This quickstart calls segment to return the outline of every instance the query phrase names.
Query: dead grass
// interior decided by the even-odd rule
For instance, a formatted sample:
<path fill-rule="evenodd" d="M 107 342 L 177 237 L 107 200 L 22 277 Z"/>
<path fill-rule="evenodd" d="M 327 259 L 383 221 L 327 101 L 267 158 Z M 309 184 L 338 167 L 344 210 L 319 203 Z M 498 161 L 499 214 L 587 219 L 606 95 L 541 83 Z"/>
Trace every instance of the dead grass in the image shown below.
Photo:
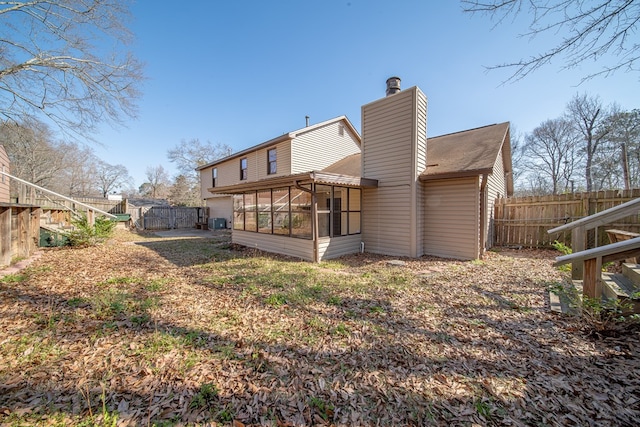
<path fill-rule="evenodd" d="M 316 265 L 285 258 L 230 248 L 225 235 L 210 239 L 160 239 L 151 235 L 140 237 L 120 232 L 114 240 L 94 249 L 50 249 L 19 274 L 0 280 L 0 424 L 10 426 L 37 425 L 143 425 L 147 426 L 206 425 L 635 425 L 640 416 L 640 356 L 637 330 L 606 338 L 588 336 L 579 320 L 552 314 L 547 310 L 546 287 L 562 280 L 562 273 L 550 267 L 554 253 L 542 251 L 492 251 L 483 262 L 465 262 L 436 259 L 407 260 L 404 267 L 388 265 L 389 258 L 364 254 Z"/>

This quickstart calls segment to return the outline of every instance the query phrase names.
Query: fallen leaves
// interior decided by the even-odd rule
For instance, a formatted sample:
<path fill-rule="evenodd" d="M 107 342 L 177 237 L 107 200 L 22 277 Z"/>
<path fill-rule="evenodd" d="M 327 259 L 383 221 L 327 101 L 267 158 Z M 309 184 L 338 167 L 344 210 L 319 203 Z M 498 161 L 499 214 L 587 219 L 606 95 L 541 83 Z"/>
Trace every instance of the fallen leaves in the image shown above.
<path fill-rule="evenodd" d="M 141 244 L 118 241 L 92 249 L 49 249 L 24 272 L 26 280 L 0 284 L 0 423 L 71 425 L 117 418 L 119 425 L 226 425 L 230 426 L 371 425 L 564 425 L 632 425 L 640 415 L 640 349 L 637 332 L 596 341 L 582 334 L 576 320 L 551 314 L 546 308 L 545 285 L 561 276 L 551 265 L 553 253 L 543 251 L 491 252 L 481 264 L 438 259 L 402 260 L 405 265 L 389 265 L 387 258 L 363 253 L 317 266 L 281 257 L 230 251 L 220 238 L 165 240 L 149 237 Z"/>

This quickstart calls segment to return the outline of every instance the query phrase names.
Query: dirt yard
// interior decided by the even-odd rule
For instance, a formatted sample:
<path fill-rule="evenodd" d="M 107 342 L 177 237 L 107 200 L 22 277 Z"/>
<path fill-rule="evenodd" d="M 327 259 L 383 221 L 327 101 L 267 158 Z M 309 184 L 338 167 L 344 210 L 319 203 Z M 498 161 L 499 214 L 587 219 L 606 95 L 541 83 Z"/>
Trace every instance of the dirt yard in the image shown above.
<path fill-rule="evenodd" d="M 564 280 L 565 274 L 552 267 L 553 251 L 509 250 L 490 252 L 484 261 L 464 262 L 430 258 L 406 261 L 406 265 L 389 264 L 390 258 L 361 254 L 318 265 L 231 247 L 226 233 L 209 233 L 208 238 L 141 236 L 121 231 L 104 246 L 81 249 L 49 249 L 22 271 L 0 278 L 0 424 L 4 426 L 50 425 L 105 426 L 259 425 L 272 426 L 334 425 L 339 426 L 399 425 L 630 426 L 640 423 L 640 336 L 637 328 L 609 331 L 595 323 L 549 312 L 547 290 Z"/>

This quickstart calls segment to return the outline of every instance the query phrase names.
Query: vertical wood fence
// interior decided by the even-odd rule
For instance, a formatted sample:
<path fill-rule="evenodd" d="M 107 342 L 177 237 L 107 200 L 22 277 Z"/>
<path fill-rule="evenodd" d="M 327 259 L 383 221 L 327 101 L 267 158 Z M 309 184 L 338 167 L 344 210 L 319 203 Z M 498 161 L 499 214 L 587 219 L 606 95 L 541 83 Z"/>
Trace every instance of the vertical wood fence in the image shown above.
<path fill-rule="evenodd" d="M 630 190 L 616 190 L 543 196 L 501 198 L 496 201 L 494 214 L 495 246 L 518 246 L 540 248 L 550 247 L 556 240 L 570 246 L 571 238 L 570 232 L 553 235 L 548 235 L 547 230 L 579 219 L 594 214 L 636 198 L 640 197 L 640 188 Z M 611 228 L 640 233 L 640 215 L 633 215 L 599 228 L 588 239 L 587 248 L 599 246 L 609 243 L 605 230 Z"/>
<path fill-rule="evenodd" d="M 32 255 L 38 249 L 39 235 L 39 220 L 41 211 L 39 207 L 28 205 L 21 205 L 0 203 L 0 265 L 10 265 L 11 261 L 16 258 L 27 258 Z"/>
<path fill-rule="evenodd" d="M 199 207 L 152 207 L 145 210 L 141 207 L 140 217 L 144 229 L 149 230 L 171 229 L 190 228 L 194 228 L 197 222 L 206 222 L 207 214 L 207 208 Z"/>

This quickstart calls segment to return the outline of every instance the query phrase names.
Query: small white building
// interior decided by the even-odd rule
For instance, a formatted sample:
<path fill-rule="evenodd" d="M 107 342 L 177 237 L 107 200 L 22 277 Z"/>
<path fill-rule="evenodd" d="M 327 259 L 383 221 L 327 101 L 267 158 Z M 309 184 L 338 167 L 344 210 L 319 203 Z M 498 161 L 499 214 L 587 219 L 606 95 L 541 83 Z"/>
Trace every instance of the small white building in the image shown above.
<path fill-rule="evenodd" d="M 234 243 L 267 251 L 318 261 L 361 251 L 398 256 L 419 257 L 426 254 L 461 259 L 477 259 L 493 244 L 492 223 L 493 205 L 496 197 L 512 194 L 509 123 L 503 123 L 427 139 L 427 98 L 417 86 L 401 91 L 398 77 L 387 80 L 387 96 L 362 107 L 362 138 L 347 118 L 343 116 L 291 132 L 198 168 L 201 178 L 202 196 L 210 210 L 210 217 L 229 219 Z"/>

